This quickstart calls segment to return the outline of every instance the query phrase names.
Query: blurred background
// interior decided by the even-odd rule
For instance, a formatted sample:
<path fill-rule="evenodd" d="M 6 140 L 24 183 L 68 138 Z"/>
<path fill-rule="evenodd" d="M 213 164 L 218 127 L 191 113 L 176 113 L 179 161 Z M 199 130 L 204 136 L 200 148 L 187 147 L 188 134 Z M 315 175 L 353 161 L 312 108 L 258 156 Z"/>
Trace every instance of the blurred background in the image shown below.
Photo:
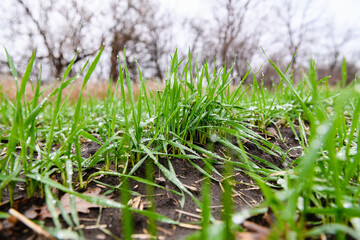
<path fill-rule="evenodd" d="M 1 0 L 0 6 L 1 16 L 0 45 L 6 48 L 13 58 L 20 75 L 24 70 L 33 50 L 37 48 L 36 70 L 43 64 L 42 83 L 52 82 L 60 79 L 66 67 L 78 51 L 78 55 L 73 72 L 78 72 L 86 61 L 94 56 L 104 43 L 105 49 L 92 81 L 105 81 L 119 78 L 118 58 L 127 62 L 133 81 L 138 80 L 138 71 L 135 58 L 138 62 L 145 78 L 161 80 L 165 79 L 170 58 L 177 48 L 180 58 L 186 58 L 190 49 L 194 60 L 200 63 L 206 60 L 211 67 L 230 66 L 234 63 L 234 83 L 238 83 L 243 75 L 251 68 L 254 73 L 260 74 L 266 85 L 271 85 L 272 81 L 278 81 L 277 75 L 268 64 L 264 53 L 285 70 L 292 59 L 291 69 L 297 80 L 306 69 L 310 58 L 315 59 L 319 77 L 331 75 L 330 82 L 334 83 L 341 78 L 341 63 L 346 57 L 349 79 L 353 79 L 355 75 L 360 69 L 360 0 L 279 0 L 275 1 L 265 0 L 136 0 L 68 0 L 64 1 L 46 0 Z M 0 76 L 6 79 L 10 74 L 4 50 L 0 54 Z M 125 60 L 123 54 L 125 44 L 127 49 Z M 33 80 L 36 80 L 38 72 L 34 71 Z"/>

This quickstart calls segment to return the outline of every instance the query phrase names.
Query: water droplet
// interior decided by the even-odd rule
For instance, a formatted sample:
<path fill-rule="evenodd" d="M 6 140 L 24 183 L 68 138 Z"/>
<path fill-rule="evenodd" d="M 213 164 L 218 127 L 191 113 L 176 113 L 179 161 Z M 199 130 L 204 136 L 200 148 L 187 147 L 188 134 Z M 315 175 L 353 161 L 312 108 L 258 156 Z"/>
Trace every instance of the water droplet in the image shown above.
<path fill-rule="evenodd" d="M 349 152 L 350 153 L 348 154 L 353 156 L 357 154 L 357 147 L 352 147 Z"/>
<path fill-rule="evenodd" d="M 320 148 L 321 146 L 321 141 L 317 139 L 315 139 L 312 143 L 312 145 L 316 148 Z"/>
<path fill-rule="evenodd" d="M 318 127 L 316 131 L 318 135 L 323 135 L 328 131 L 329 127 L 327 124 L 323 124 L 319 126 Z"/>
<path fill-rule="evenodd" d="M 210 137 L 210 140 L 213 142 L 217 142 L 218 136 L 216 134 L 212 134 Z"/>
<path fill-rule="evenodd" d="M 358 84 L 355 86 L 355 90 L 359 93 L 360 93 L 360 84 Z"/>
<path fill-rule="evenodd" d="M 107 200 L 109 199 L 105 200 L 105 205 L 112 206 L 114 202 L 111 200 Z"/>
<path fill-rule="evenodd" d="M 344 146 L 343 148 L 339 149 L 341 150 L 336 153 L 336 157 L 338 160 L 342 160 L 342 161 L 346 160 L 346 154 Z"/>
<path fill-rule="evenodd" d="M 285 189 L 286 187 L 286 181 L 283 179 L 281 178 L 277 180 L 277 184 L 278 184 L 283 188 Z"/>
<path fill-rule="evenodd" d="M 304 210 L 304 198 L 303 197 L 299 197 L 297 200 L 297 206 L 299 210 Z"/>
<path fill-rule="evenodd" d="M 352 203 L 348 202 L 344 202 L 343 205 L 344 208 L 350 208 L 354 205 Z"/>
<path fill-rule="evenodd" d="M 245 209 L 238 213 L 235 213 L 232 217 L 232 221 L 236 224 L 241 224 L 247 219 L 251 216 L 251 214 L 249 210 L 247 209 Z"/>

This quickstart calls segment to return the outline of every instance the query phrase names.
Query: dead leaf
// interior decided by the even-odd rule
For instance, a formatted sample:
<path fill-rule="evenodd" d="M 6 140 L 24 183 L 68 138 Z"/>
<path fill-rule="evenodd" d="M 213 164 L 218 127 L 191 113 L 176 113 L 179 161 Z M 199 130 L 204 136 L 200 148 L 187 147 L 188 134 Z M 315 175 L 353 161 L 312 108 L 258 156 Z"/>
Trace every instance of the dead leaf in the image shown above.
<path fill-rule="evenodd" d="M 33 205 L 31 207 L 24 212 L 24 216 L 30 219 L 33 219 L 37 217 L 40 214 L 36 211 L 40 209 L 38 208 L 40 207 Z"/>
<path fill-rule="evenodd" d="M 4 147 L 2 150 L 2 151 L 0 155 L 1 156 L 2 156 L 6 155 L 7 151 L 7 147 Z"/>
<path fill-rule="evenodd" d="M 158 183 L 165 183 L 165 181 L 166 181 L 164 177 L 157 177 L 159 178 L 155 178 L 155 182 Z"/>
<path fill-rule="evenodd" d="M 272 127 L 268 127 L 266 130 L 268 131 L 269 135 L 269 136 L 274 137 L 278 139 L 280 139 L 280 138 L 278 134 L 276 129 Z"/>
<path fill-rule="evenodd" d="M 141 204 L 142 206 L 141 201 L 142 203 L 141 198 L 141 196 L 139 196 L 135 197 L 132 201 L 132 205 L 131 203 L 132 208 L 138 209 L 142 210 L 144 209 L 141 209 Z"/>
<path fill-rule="evenodd" d="M 146 200 L 144 201 L 141 196 L 138 196 L 134 198 L 129 200 L 128 202 L 128 206 L 132 206 L 130 207 L 133 208 L 141 210 L 150 208 L 152 206 L 152 202 L 150 201 L 146 201 Z"/>
<path fill-rule="evenodd" d="M 90 203 L 78 197 L 75 197 L 76 207 L 77 211 L 83 213 L 88 213 L 90 212 L 90 208 L 96 208 L 100 207 L 96 204 L 92 203 Z M 66 193 L 61 197 L 60 201 L 63 206 L 64 210 L 68 213 L 72 212 L 71 211 L 70 200 L 70 194 Z M 52 217 L 46 204 L 39 209 L 41 210 L 39 215 L 41 219 L 50 218 Z M 85 195 L 98 197 L 101 191 L 101 189 L 97 187 L 96 188 L 90 189 L 89 189 L 83 193 Z M 60 210 L 58 209 L 57 208 L 57 212 L 58 216 L 60 214 Z M 112 196 L 107 196 L 108 199 Z"/>
<path fill-rule="evenodd" d="M 250 232 L 240 232 L 236 234 L 237 239 L 256 240 L 267 240 L 270 234 L 270 229 L 266 227 L 260 225 L 256 223 L 250 221 L 246 221 L 242 224 L 244 228 L 245 229 Z"/>

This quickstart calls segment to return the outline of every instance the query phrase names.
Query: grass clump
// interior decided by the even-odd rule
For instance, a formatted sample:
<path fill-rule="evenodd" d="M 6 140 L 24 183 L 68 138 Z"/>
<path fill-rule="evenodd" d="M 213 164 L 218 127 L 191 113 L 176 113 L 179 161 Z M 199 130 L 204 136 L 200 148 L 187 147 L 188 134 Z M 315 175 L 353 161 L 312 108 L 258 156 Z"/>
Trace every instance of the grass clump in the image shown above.
<path fill-rule="evenodd" d="M 91 63 L 87 62 L 78 75 L 69 76 L 75 57 L 66 70 L 60 84 L 45 97 L 40 89 L 41 71 L 31 100 L 25 98 L 25 88 L 30 76 L 36 55 L 35 50 L 20 82 L 10 55 L 6 52 L 10 68 L 16 83 L 16 98 L 12 101 L 1 90 L 1 149 L 0 184 L 1 196 L 6 188 L 9 205 L 13 206 L 17 184 L 22 183 L 26 189 L 28 197 L 34 197 L 38 191 L 44 197 L 52 217 L 54 227 L 46 229 L 54 236 L 73 236 L 84 239 L 76 204 L 76 197 L 98 205 L 121 210 L 123 216 L 121 237 L 129 240 L 135 235 L 133 219 L 138 213 L 147 218 L 149 235 L 153 238 L 158 234 L 158 222 L 183 226 L 181 221 L 156 213 L 155 190 L 159 189 L 180 198 L 180 208 L 184 207 L 187 201 L 193 201 L 201 211 L 201 219 L 191 224 L 202 229 L 187 238 L 192 239 L 230 239 L 240 237 L 249 230 L 244 221 L 259 214 L 269 213 L 274 217 L 266 231 L 259 233 L 268 238 L 301 239 L 331 235 L 339 239 L 360 237 L 359 178 L 360 151 L 358 146 L 360 103 L 358 80 L 330 89 L 326 79 L 317 79 L 315 64 L 311 59 L 308 71 L 298 85 L 294 85 L 287 68 L 284 73 L 269 59 L 280 78 L 280 83 L 270 91 L 265 88 L 255 72 L 248 71 L 237 87 L 232 87 L 232 68 L 210 69 L 206 61 L 192 70 L 192 57 L 189 51 L 187 62 L 179 60 L 177 52 L 172 56 L 169 70 L 162 90 L 150 91 L 139 67 L 140 88 L 136 97 L 133 91 L 132 84 L 126 63 L 119 63 L 120 74 L 116 86 L 110 86 L 105 100 L 91 99 L 83 101 L 83 92 L 101 56 L 103 47 Z M 260 187 L 264 200 L 254 208 L 238 211 L 233 197 L 237 194 L 235 175 L 246 174 Z M 204 176 L 200 198 L 183 183 L 174 168 L 174 160 L 187 162 Z M 128 203 L 136 194 L 129 185 L 132 180 L 146 185 L 146 197 L 151 206 L 146 210 L 135 208 Z M 106 194 L 119 191 L 122 199 L 117 201 L 81 193 L 93 181 L 108 187 Z M 212 183 L 219 184 L 223 189 L 221 222 L 217 222 L 211 209 Z M 75 105 L 62 95 L 82 73 L 86 73 Z M 270 138 L 287 144 L 281 133 L 282 128 L 290 128 L 299 144 L 296 148 L 283 149 Z M 70 195 L 71 213 L 65 211 L 59 197 L 50 190 L 55 188 Z M 85 141 L 100 144 L 90 157 L 82 156 L 82 147 Z M 95 180 L 102 175 L 119 177 L 118 186 L 110 186 Z M 276 157 L 279 162 L 272 162 L 249 151 L 249 144 L 267 155 Z M 165 178 L 166 186 L 158 184 L 153 175 L 157 170 Z M 302 154 L 291 158 L 292 150 L 300 149 Z M 66 230 L 59 219 L 64 220 L 71 230 Z M 252 77 L 252 85 L 244 85 L 245 80 Z M 145 168 L 144 178 L 136 175 Z M 53 179 L 54 174 L 60 176 L 59 182 Z M 168 190 L 169 183 L 177 188 Z M 97 171 L 86 174 L 96 166 Z M 346 66 L 344 62 L 343 68 L 345 80 Z M 219 151 L 220 146 L 224 148 L 224 152 Z M 55 212 L 60 208 L 60 215 Z"/>

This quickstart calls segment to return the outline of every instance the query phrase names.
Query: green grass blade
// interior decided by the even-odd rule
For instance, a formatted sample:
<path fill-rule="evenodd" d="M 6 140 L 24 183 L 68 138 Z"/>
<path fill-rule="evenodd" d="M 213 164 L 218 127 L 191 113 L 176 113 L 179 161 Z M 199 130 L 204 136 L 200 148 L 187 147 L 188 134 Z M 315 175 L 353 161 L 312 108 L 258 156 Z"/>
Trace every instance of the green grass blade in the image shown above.
<path fill-rule="evenodd" d="M 275 70 L 279 75 L 288 85 L 292 91 L 295 95 L 302 107 L 306 115 L 311 123 L 314 123 L 315 118 L 311 111 L 310 111 L 306 105 L 297 91 L 292 83 L 285 75 L 280 69 L 271 59 L 267 57 L 268 60 Z M 265 52 L 264 53 L 265 55 Z"/>
<path fill-rule="evenodd" d="M 11 72 L 16 82 L 17 90 L 18 88 L 18 74 L 16 69 L 14 65 L 12 57 L 11 57 L 6 48 L 4 48 L 7 58 L 7 60 L 11 70 Z"/>

